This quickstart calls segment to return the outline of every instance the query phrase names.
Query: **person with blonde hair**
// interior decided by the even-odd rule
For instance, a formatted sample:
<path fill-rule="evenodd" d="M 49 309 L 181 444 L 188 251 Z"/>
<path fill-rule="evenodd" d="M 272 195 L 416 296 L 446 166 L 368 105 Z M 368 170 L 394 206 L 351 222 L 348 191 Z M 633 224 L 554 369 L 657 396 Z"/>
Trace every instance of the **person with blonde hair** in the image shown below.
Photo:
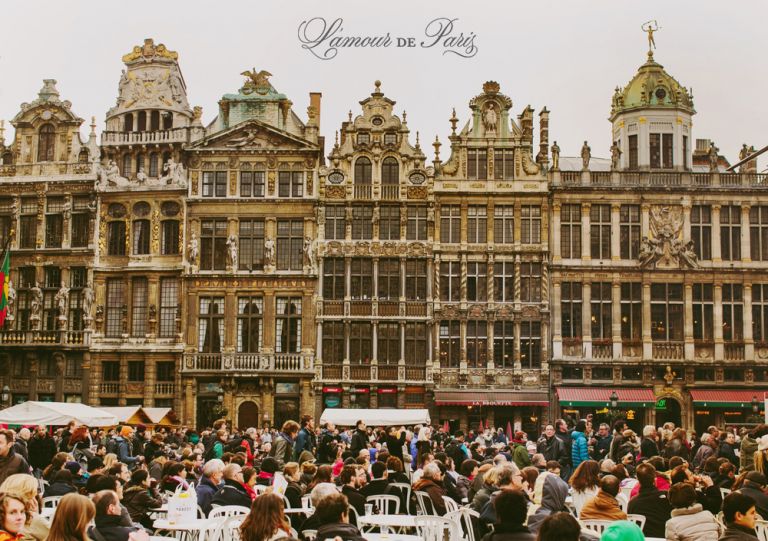
<path fill-rule="evenodd" d="M 91 500 L 84 496 L 72 493 L 64 496 L 60 501 L 58 506 L 46 541 L 90 541 L 87 531 L 88 526 L 95 516 L 96 512 L 95 506 Z"/>
<path fill-rule="evenodd" d="M 38 492 L 38 482 L 36 478 L 27 474 L 13 474 L 7 478 L 0 486 L 0 493 L 4 493 L 13 494 L 19 496 L 25 504 L 29 520 L 22 532 L 21 541 L 44 541 L 49 533 L 50 523 L 38 513 L 43 505 Z"/>
<path fill-rule="evenodd" d="M 13 541 L 20 539 L 23 528 L 28 523 L 29 519 L 25 503 L 19 495 L 5 493 L 0 495 L 0 541 Z"/>
<path fill-rule="evenodd" d="M 119 462 L 116 454 L 114 453 L 109 453 L 104 456 L 104 470 L 107 471 L 113 466 Z"/>

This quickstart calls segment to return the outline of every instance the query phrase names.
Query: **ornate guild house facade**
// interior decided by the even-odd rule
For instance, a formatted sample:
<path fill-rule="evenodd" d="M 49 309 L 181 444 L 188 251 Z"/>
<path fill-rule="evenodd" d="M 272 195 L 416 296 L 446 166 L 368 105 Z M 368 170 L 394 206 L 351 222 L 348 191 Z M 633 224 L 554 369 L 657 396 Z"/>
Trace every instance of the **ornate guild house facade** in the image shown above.
<path fill-rule="evenodd" d="M 8 317 L 0 333 L 0 383 L 12 404 L 32 400 L 80 401 L 103 406 L 139 405 L 172 408 L 187 425 L 203 426 L 224 415 L 240 427 L 281 423 L 330 408 L 429 408 L 433 421 L 456 430 L 486 425 L 525 430 L 532 438 L 554 418 L 608 420 L 620 414 L 635 428 L 670 421 L 691 428 L 756 422 L 768 385 L 768 203 L 764 195 L 767 175 L 758 173 L 754 148 L 744 146 L 733 168 L 710 139 L 693 139 L 694 96 L 655 60 L 652 51 L 627 85 L 616 89 L 611 102 L 609 158 L 594 157 L 586 140 L 578 157 L 564 157 L 549 135 L 549 110 L 517 107 L 493 80 L 470 100 L 466 122 L 453 110 L 446 146 L 434 138 L 432 163 L 380 84 L 345 118 L 328 150 L 321 132 L 321 93 L 311 92 L 305 118 L 295 112 L 292 101 L 272 85 L 269 71 L 246 70 L 241 88 L 220 98 L 215 118 L 204 125 L 202 108 L 190 106 L 177 53 L 149 39 L 124 56 L 116 103 L 107 113 L 99 142 L 94 120 L 87 140 L 79 134 L 83 123 L 48 78 L 35 101 L 23 104 L 12 122 L 13 138 L 0 123 L 0 248 L 8 243 L 12 254 Z"/>

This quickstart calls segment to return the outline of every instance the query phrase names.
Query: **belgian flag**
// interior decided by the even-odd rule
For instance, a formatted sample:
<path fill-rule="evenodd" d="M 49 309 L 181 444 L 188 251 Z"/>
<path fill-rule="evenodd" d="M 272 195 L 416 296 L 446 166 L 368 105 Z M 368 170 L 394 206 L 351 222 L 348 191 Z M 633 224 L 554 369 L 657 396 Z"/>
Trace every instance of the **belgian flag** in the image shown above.
<path fill-rule="evenodd" d="M 10 252 L 9 248 L 10 242 L 10 236 L 0 257 L 0 328 L 3 327 L 8 311 L 9 281 L 10 283 Z"/>

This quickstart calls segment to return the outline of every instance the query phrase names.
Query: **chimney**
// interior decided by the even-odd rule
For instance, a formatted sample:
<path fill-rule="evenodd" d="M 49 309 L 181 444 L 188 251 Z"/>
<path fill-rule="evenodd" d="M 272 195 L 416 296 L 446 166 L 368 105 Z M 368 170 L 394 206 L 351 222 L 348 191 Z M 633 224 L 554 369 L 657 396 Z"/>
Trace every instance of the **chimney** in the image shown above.
<path fill-rule="evenodd" d="M 321 108 L 321 101 L 322 93 L 318 92 L 310 92 L 310 106 L 314 108 L 316 116 L 316 125 L 319 133 L 320 128 Z"/>

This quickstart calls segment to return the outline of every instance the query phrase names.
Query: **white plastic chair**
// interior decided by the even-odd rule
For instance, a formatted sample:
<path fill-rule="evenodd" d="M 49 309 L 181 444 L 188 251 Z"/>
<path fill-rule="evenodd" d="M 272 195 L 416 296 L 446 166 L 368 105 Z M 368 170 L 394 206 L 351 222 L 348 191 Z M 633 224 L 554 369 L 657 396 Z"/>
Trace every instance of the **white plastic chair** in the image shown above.
<path fill-rule="evenodd" d="M 626 519 L 638 525 L 638 527 L 642 530 L 644 527 L 646 521 L 646 517 L 644 515 L 634 514 L 628 514 Z"/>
<path fill-rule="evenodd" d="M 479 519 L 480 515 L 479 513 L 467 507 L 462 507 L 456 511 L 448 512 L 445 517 L 456 521 L 464 532 L 464 539 L 467 541 L 475 541 L 475 533 L 473 523 L 473 518 Z"/>
<path fill-rule="evenodd" d="M 306 541 L 315 541 L 315 540 L 317 536 L 317 530 L 313 530 L 309 529 L 311 530 L 303 530 L 302 534 Z"/>
<path fill-rule="evenodd" d="M 724 499 L 727 495 L 731 493 L 731 490 L 726 488 L 720 488 L 721 497 Z"/>
<path fill-rule="evenodd" d="M 269 487 L 265 485 L 261 485 L 257 484 L 253 486 L 254 491 L 258 494 L 257 495 L 261 494 L 266 491 Z"/>
<path fill-rule="evenodd" d="M 456 521 L 446 517 L 422 515 L 415 517 L 415 522 L 418 536 L 424 541 L 461 541 L 462 537 L 461 532 L 461 526 Z"/>
<path fill-rule="evenodd" d="M 417 499 L 417 515 L 434 515 L 434 507 L 429 496 L 427 492 L 421 491 L 414 491 Z"/>
<path fill-rule="evenodd" d="M 405 500 L 406 507 L 405 512 L 410 515 L 410 507 L 412 488 L 410 484 L 406 483 L 390 483 L 390 488 L 395 488 L 401 491 L 405 496 L 404 500 Z"/>
<path fill-rule="evenodd" d="M 762 520 L 757 520 L 756 523 L 755 529 L 757 536 L 760 541 L 768 541 L 768 521 Z"/>
<path fill-rule="evenodd" d="M 628 505 L 629 501 L 628 496 L 625 495 L 623 491 L 619 494 L 618 494 L 616 498 L 622 510 L 626 513 L 628 508 Z"/>
<path fill-rule="evenodd" d="M 245 518 L 243 515 L 234 515 L 232 516 L 221 516 L 217 517 L 216 522 L 213 528 L 207 530 L 207 535 L 200 538 L 209 541 L 240 541 L 240 527 Z M 223 506 L 226 507 L 240 507 L 238 506 Z"/>
<path fill-rule="evenodd" d="M 313 509 L 313 506 L 311 500 L 311 495 L 304 495 L 306 496 L 302 496 L 301 500 L 303 509 Z"/>
<path fill-rule="evenodd" d="M 446 509 L 446 513 L 454 512 L 459 510 L 459 507 L 457 503 L 451 498 L 447 496 L 443 495 L 442 498 L 445 504 Z"/>
<path fill-rule="evenodd" d="M 372 503 L 378 509 L 380 514 L 398 514 L 400 506 L 400 497 L 393 495 L 385 494 L 383 495 L 371 495 L 366 498 L 366 503 Z M 394 512 L 391 511 L 394 507 Z"/>
<path fill-rule="evenodd" d="M 230 505 L 226 506 L 220 506 L 212 509 L 208 517 L 208 518 L 213 519 L 221 517 L 241 516 L 248 515 L 250 511 L 247 507 L 241 506 Z"/>
<path fill-rule="evenodd" d="M 583 527 L 584 528 L 596 533 L 599 537 L 607 527 L 615 521 L 608 520 L 581 520 L 580 522 Z"/>
<path fill-rule="evenodd" d="M 50 496 L 42 498 L 42 506 L 45 510 L 45 508 L 50 508 L 55 509 L 58 507 L 59 503 L 63 496 Z"/>

